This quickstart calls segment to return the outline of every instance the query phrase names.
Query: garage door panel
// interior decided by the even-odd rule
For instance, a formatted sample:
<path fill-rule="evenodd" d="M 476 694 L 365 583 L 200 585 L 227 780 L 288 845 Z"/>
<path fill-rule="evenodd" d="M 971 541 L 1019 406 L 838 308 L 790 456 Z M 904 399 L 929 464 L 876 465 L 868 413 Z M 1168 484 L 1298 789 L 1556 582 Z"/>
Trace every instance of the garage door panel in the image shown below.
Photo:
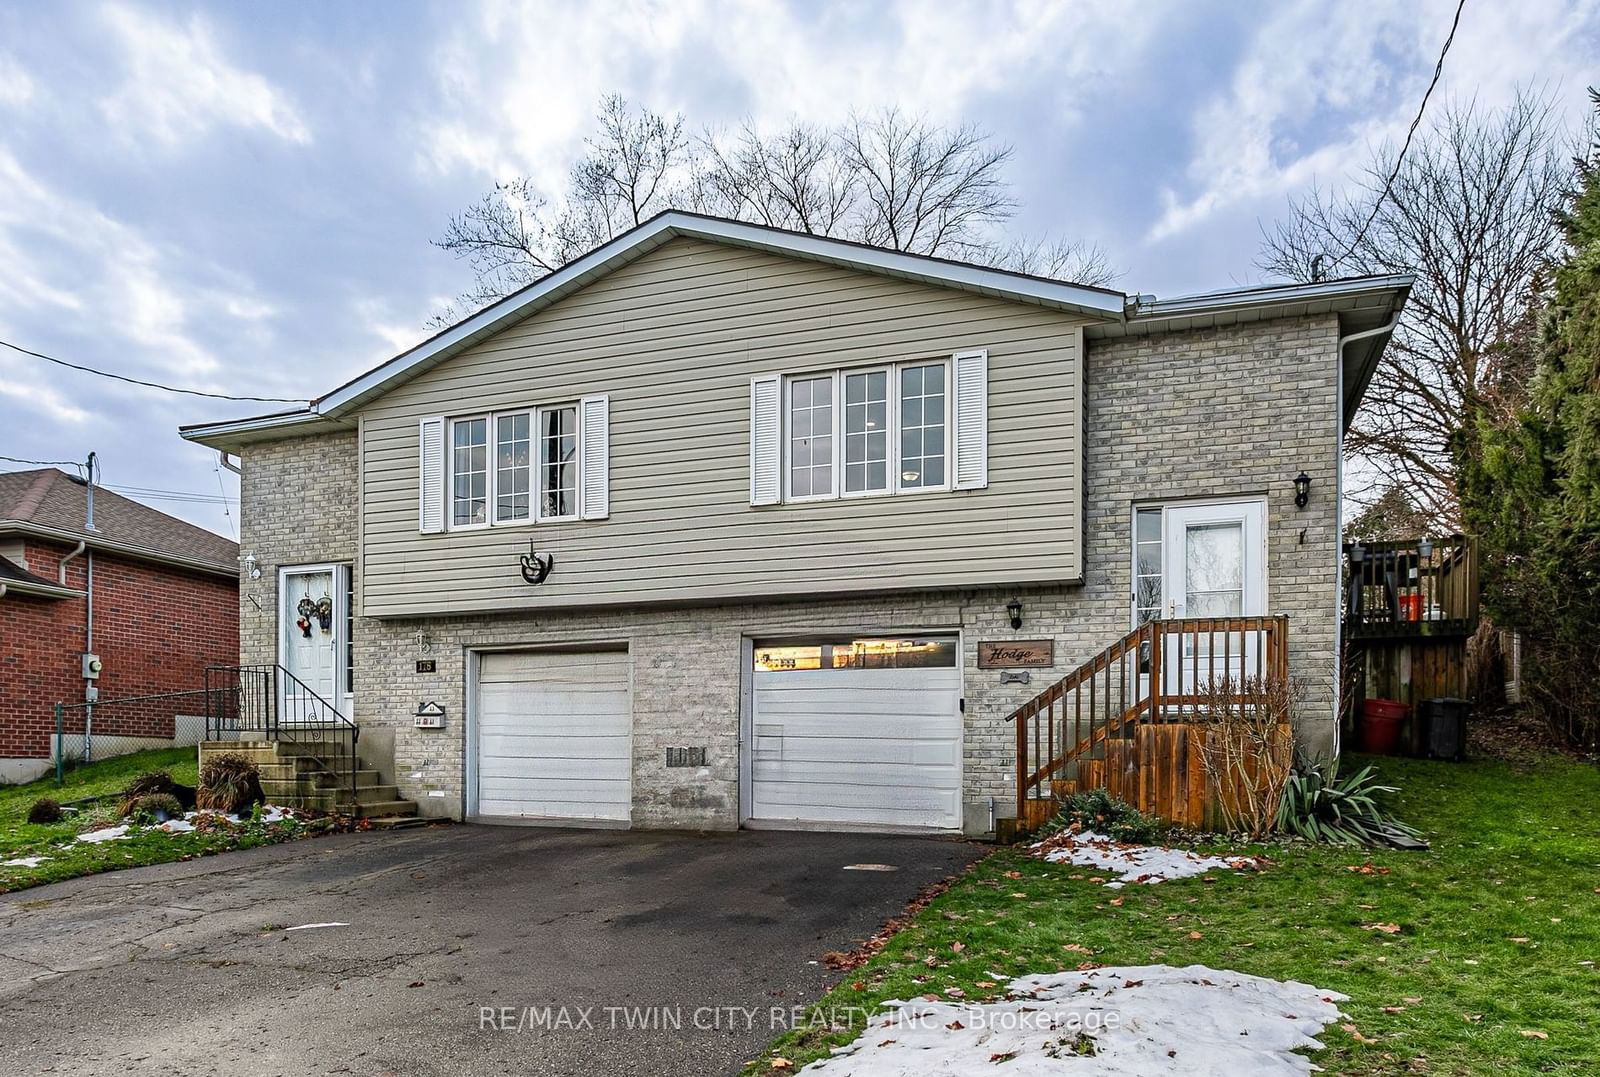
<path fill-rule="evenodd" d="M 477 750 L 478 815 L 486 816 L 627 822 L 631 812 L 631 709 L 628 686 L 628 655 L 620 652 L 530 652 L 483 655 L 478 671 Z"/>
<path fill-rule="evenodd" d="M 751 819 L 758 820 L 919 826 L 949 828 L 959 827 L 962 724 L 959 710 L 961 671 L 950 667 L 754 671 L 751 725 Z"/>

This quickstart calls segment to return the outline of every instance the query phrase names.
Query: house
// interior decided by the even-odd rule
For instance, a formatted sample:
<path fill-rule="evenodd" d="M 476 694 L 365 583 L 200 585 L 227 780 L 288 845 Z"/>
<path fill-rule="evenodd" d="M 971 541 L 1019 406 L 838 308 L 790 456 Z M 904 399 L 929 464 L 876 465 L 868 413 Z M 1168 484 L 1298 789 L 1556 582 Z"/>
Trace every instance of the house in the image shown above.
<path fill-rule="evenodd" d="M 1020 797 L 1019 707 L 1141 625 L 1188 617 L 1257 617 L 1234 634 L 1253 646 L 1286 617 L 1286 661 L 1304 686 L 1294 732 L 1305 753 L 1337 750 L 1341 439 L 1411 286 L 1404 275 L 1245 289 L 1165 301 L 681 212 L 667 212 L 295 411 L 183 428 L 182 436 L 242 460 L 242 550 L 261 578 L 245 582 L 240 648 L 246 664 L 278 664 L 349 718 L 425 815 L 661 827 L 903 827 L 989 834 Z M 334 632 L 305 634 L 296 611 L 329 594 Z"/>
<path fill-rule="evenodd" d="M 202 713 L 203 705 L 163 707 L 156 700 L 134 708 L 110 704 L 111 700 L 201 690 L 206 666 L 238 662 L 238 568 L 236 543 L 100 487 L 91 490 L 82 480 L 51 468 L 0 474 L 0 782 L 28 781 L 52 767 L 56 739 L 55 704 L 79 705 L 96 695 L 109 703 L 95 709 L 93 752 L 97 757 L 174 742 L 176 713 Z M 82 750 L 83 708 L 71 711 L 75 750 Z M 201 730 L 197 725 L 187 738 L 193 744 Z"/>

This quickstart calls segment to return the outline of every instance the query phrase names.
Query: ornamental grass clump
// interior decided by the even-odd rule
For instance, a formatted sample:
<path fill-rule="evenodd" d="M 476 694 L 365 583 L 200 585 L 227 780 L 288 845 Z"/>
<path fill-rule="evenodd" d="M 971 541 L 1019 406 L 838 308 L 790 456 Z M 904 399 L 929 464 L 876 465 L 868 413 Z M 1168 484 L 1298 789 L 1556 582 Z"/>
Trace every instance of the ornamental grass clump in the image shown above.
<path fill-rule="evenodd" d="M 232 814 L 247 811 L 252 805 L 265 802 L 258 768 L 247 758 L 236 753 L 223 753 L 208 758 L 200 769 L 196 803 L 198 808 L 225 812 Z"/>
<path fill-rule="evenodd" d="M 63 815 L 62 808 L 58 802 L 50 798 L 39 798 L 30 807 L 27 817 L 27 821 L 32 824 L 50 824 L 60 821 Z"/>
<path fill-rule="evenodd" d="M 182 817 L 184 809 L 177 797 L 169 793 L 150 793 L 135 798 L 126 814 L 133 822 L 143 825 L 154 825 Z"/>
<path fill-rule="evenodd" d="M 1340 781 L 1335 770 L 1326 770 L 1317 764 L 1297 769 L 1290 777 L 1284 789 L 1277 821 L 1279 830 L 1313 841 L 1336 846 L 1385 845 L 1418 839 L 1418 831 L 1400 821 L 1378 802 L 1378 796 L 1397 792 L 1397 788 L 1376 783 L 1374 767 L 1368 766 Z"/>

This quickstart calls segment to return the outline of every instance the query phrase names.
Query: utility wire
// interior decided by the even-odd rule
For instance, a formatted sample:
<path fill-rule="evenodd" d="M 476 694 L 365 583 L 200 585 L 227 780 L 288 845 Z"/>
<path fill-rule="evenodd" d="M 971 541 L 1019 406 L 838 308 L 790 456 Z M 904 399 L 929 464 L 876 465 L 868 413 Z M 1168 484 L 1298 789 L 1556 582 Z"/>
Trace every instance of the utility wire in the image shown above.
<path fill-rule="evenodd" d="M 309 404 L 307 399 L 277 398 L 260 396 L 234 395 L 174 387 L 160 383 L 138 379 L 62 360 L 0 339 L 0 345 L 26 355 L 67 368 L 131 384 L 177 394 L 232 401 L 278 403 Z"/>
<path fill-rule="evenodd" d="M 81 472 L 83 465 L 82 461 L 40 460 L 23 459 L 7 456 L 0 456 L 0 461 L 33 466 L 58 467 L 75 467 Z"/>
<path fill-rule="evenodd" d="M 235 536 L 235 541 L 239 540 L 238 528 L 232 518 L 226 492 L 220 472 L 219 459 L 213 459 L 213 468 L 220 494 L 223 494 L 222 506 L 231 531 Z"/>
<path fill-rule="evenodd" d="M 1440 80 L 1446 57 L 1451 47 L 1460 22 L 1465 0 L 1458 1 L 1451 27 L 1440 53 L 1431 79 L 1392 168 L 1365 221 L 1355 236 L 1334 264 L 1340 264 L 1354 253 L 1374 221 L 1383 203 L 1392 194 L 1392 185 L 1398 177 L 1406 155 L 1422 120 L 1430 97 Z"/>

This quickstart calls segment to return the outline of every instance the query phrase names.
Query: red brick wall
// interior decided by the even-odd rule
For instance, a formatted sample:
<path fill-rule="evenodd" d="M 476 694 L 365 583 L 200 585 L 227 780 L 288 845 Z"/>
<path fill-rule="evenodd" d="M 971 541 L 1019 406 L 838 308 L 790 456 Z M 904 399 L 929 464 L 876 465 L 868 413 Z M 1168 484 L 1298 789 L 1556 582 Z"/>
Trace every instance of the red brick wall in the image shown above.
<path fill-rule="evenodd" d="M 105 665 L 98 683 L 101 700 L 203 689 L 205 666 L 238 662 L 238 594 L 236 581 L 100 552 L 94 554 L 94 649 Z M 0 758 L 39 758 L 51 755 L 55 703 L 82 703 L 85 688 L 79 655 L 86 649 L 84 599 L 46 599 L 10 594 L 0 599 Z M 201 696 L 188 699 L 96 706 L 93 725 L 97 735 L 171 736 L 173 713 L 202 714 Z M 72 547 L 29 541 L 25 550 L 30 572 L 55 581 L 60 560 Z M 68 563 L 67 586 L 84 588 L 88 553 Z M 81 732 L 83 709 L 67 710 L 67 732 Z"/>

